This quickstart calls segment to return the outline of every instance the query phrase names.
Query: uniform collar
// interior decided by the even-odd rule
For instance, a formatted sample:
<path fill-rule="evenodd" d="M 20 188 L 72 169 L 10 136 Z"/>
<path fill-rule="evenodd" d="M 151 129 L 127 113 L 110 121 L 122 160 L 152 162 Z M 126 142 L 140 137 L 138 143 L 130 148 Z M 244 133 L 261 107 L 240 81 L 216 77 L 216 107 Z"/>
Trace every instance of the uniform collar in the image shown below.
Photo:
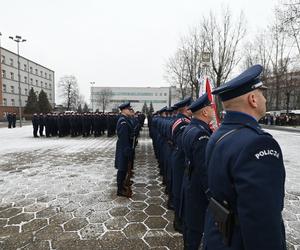
<path fill-rule="evenodd" d="M 181 113 L 178 113 L 176 117 L 177 118 L 186 118 L 190 120 L 190 118 L 185 115 Z"/>
<path fill-rule="evenodd" d="M 191 123 L 192 124 L 197 126 L 201 126 L 202 127 L 206 129 L 204 130 L 206 130 L 211 133 L 212 133 L 212 132 L 208 124 L 205 122 L 201 120 L 194 118 L 192 118 Z"/>
<path fill-rule="evenodd" d="M 260 129 L 260 126 L 255 118 L 252 116 L 243 112 L 231 111 L 226 111 L 226 114 L 223 121 L 224 124 L 241 124 L 250 126 L 255 128 L 259 127 Z"/>

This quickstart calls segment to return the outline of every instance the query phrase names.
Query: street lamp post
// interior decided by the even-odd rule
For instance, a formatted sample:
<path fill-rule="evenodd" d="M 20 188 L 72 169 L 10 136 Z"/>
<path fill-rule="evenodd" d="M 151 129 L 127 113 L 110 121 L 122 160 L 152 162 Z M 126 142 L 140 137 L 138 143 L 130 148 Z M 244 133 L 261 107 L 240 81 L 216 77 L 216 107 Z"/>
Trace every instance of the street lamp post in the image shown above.
<path fill-rule="evenodd" d="M 93 102 L 94 104 L 93 99 L 93 85 L 96 83 L 94 82 L 90 82 L 91 86 L 91 100 L 92 108 L 92 112 L 94 112 L 94 107 Z"/>
<path fill-rule="evenodd" d="M 21 86 L 20 79 L 21 81 L 20 72 L 20 62 L 19 47 L 19 43 L 22 42 L 26 42 L 26 39 L 24 39 L 20 36 L 15 35 L 17 36 L 14 37 L 10 36 L 9 38 L 16 42 L 17 43 L 17 47 L 18 63 L 18 80 L 19 96 L 19 115 L 20 127 L 22 127 L 22 113 L 21 106 L 22 108 L 21 101 Z"/>

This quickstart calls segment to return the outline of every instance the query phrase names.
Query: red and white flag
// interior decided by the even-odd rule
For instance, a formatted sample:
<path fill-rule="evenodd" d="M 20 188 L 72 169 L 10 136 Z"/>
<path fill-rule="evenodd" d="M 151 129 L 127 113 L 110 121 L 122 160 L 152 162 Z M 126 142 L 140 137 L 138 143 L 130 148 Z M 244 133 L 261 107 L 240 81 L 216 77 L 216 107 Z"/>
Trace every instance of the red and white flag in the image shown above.
<path fill-rule="evenodd" d="M 199 89 L 199 97 L 205 93 L 207 93 L 208 97 L 211 102 L 212 107 L 214 111 L 214 115 L 213 119 L 210 124 L 210 128 L 214 131 L 218 129 L 220 125 L 220 120 L 217 112 L 217 108 L 215 103 L 215 99 L 211 92 L 212 92 L 212 89 L 211 84 L 207 76 L 206 78 L 205 76 L 203 84 L 200 84 Z"/>

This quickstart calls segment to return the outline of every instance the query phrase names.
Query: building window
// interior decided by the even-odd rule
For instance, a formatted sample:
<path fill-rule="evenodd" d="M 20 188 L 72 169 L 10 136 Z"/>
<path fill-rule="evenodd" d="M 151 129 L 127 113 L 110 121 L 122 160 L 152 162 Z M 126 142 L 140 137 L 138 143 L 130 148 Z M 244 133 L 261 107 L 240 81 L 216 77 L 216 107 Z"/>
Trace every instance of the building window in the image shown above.
<path fill-rule="evenodd" d="M 28 65 L 24 64 L 24 71 L 27 71 L 27 66 Z"/>
<path fill-rule="evenodd" d="M 45 77 L 47 80 L 47 73 L 45 71 Z"/>
<path fill-rule="evenodd" d="M 167 93 L 164 93 L 164 96 L 167 96 Z"/>
<path fill-rule="evenodd" d="M 43 88 L 43 81 L 41 81 L 41 88 Z"/>
<path fill-rule="evenodd" d="M 33 71 L 33 68 L 31 66 L 30 68 L 30 73 L 34 72 Z"/>
<path fill-rule="evenodd" d="M 7 99 L 5 97 L 3 100 L 3 106 L 7 106 Z"/>
<path fill-rule="evenodd" d="M 14 80 L 14 74 L 15 73 L 11 72 L 10 73 L 11 80 Z"/>
<path fill-rule="evenodd" d="M 40 75 L 42 78 L 43 74 L 43 71 L 40 71 Z"/>
<path fill-rule="evenodd" d="M 11 86 L 11 93 L 14 93 L 14 86 Z"/>
<path fill-rule="evenodd" d="M 49 84 L 49 88 L 51 88 L 52 87 L 50 82 Z"/>
<path fill-rule="evenodd" d="M 2 78 L 6 78 L 6 71 L 4 70 L 2 70 Z"/>
<path fill-rule="evenodd" d="M 38 80 L 36 80 L 36 86 L 38 86 Z"/>
<path fill-rule="evenodd" d="M 33 79 L 31 77 L 30 79 L 30 83 L 32 86 L 33 82 Z"/>
<path fill-rule="evenodd" d="M 45 82 L 45 88 L 48 88 L 47 82 Z"/>
<path fill-rule="evenodd" d="M 24 82 L 27 83 L 27 77 L 25 75 L 24 80 Z"/>
<path fill-rule="evenodd" d="M 28 90 L 26 88 L 24 89 L 25 95 L 28 95 Z"/>
<path fill-rule="evenodd" d="M 7 91 L 6 84 L 3 84 L 3 92 L 6 92 Z"/>
<path fill-rule="evenodd" d="M 11 57 L 10 60 L 10 66 L 14 66 L 14 61 Z"/>
<path fill-rule="evenodd" d="M 49 80 L 52 80 L 52 76 L 53 75 L 49 74 Z"/>
<path fill-rule="evenodd" d="M 52 97 L 51 93 L 49 93 L 49 94 L 49 98 L 51 101 Z"/>
<path fill-rule="evenodd" d="M 15 106 L 15 100 L 13 99 L 11 99 L 11 102 L 12 106 Z"/>
<path fill-rule="evenodd" d="M 38 75 L 38 69 L 35 69 L 35 74 Z"/>
<path fill-rule="evenodd" d="M 3 54 L 1 57 L 1 63 L 4 63 L 5 65 L 5 56 Z"/>

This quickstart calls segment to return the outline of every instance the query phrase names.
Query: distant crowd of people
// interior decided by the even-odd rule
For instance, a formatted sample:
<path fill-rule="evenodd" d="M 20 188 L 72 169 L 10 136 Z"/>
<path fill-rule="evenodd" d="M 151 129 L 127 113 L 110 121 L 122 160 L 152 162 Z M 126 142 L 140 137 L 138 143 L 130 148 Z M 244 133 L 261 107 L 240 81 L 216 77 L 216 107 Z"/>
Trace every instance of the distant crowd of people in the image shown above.
<path fill-rule="evenodd" d="M 298 126 L 300 125 L 300 121 L 299 117 L 297 120 L 297 116 L 293 115 L 281 114 L 282 115 L 274 114 L 267 114 L 262 118 L 260 119 L 259 123 L 268 125 L 287 126 Z"/>
<path fill-rule="evenodd" d="M 44 137 L 42 136 L 51 137 L 64 137 L 68 136 L 75 137 L 79 136 L 86 137 L 92 136 L 97 137 L 104 135 L 107 130 L 107 138 L 115 135 L 116 131 L 116 127 L 119 116 L 119 114 L 110 112 L 109 113 L 95 112 L 79 113 L 75 112 L 71 113 L 69 112 L 67 113 L 50 113 L 44 114 L 42 113 L 38 114 L 36 113 L 32 116 L 33 134 L 34 137 Z M 140 112 L 136 112 L 135 115 L 139 120 L 141 116 Z"/>

